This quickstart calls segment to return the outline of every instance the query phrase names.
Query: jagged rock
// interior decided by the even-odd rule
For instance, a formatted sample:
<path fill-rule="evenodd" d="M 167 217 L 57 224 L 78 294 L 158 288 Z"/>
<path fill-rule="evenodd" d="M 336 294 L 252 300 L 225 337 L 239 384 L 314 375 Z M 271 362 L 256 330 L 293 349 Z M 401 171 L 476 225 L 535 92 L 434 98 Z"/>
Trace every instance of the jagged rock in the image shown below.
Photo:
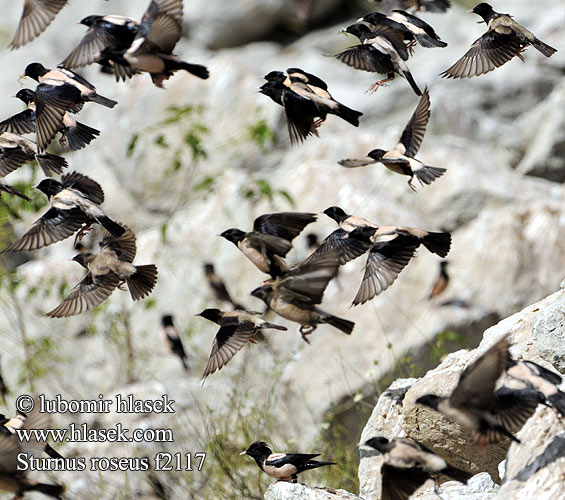
<path fill-rule="evenodd" d="M 541 357 L 548 361 L 560 371 L 565 373 L 565 300 L 556 301 L 556 302 L 539 314 L 532 326 L 532 337 Z M 561 291 L 561 295 L 565 296 L 565 291 Z"/>
<path fill-rule="evenodd" d="M 277 482 L 270 485 L 264 496 L 265 500 L 353 500 L 362 498 L 341 489 L 313 487 L 298 483 L 294 484 L 286 482 Z"/>
<path fill-rule="evenodd" d="M 492 500 L 496 497 L 500 487 L 494 483 L 487 472 L 477 474 L 470 479 L 466 485 L 454 481 L 450 481 L 442 484 L 440 488 L 439 493 L 444 500 Z M 418 499 L 421 500 L 437 500 L 438 496 L 430 486 L 424 487 L 412 497 L 412 500 Z"/>

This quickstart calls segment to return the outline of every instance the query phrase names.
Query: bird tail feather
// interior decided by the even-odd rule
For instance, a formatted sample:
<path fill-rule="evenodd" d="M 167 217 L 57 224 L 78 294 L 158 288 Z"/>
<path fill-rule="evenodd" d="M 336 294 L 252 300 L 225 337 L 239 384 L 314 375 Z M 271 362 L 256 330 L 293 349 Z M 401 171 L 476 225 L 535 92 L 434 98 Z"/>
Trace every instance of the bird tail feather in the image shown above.
<path fill-rule="evenodd" d="M 325 319 L 325 322 L 336 328 L 349 335 L 352 333 L 355 323 L 332 315 L 328 315 Z"/>
<path fill-rule="evenodd" d="M 441 472 L 446 475 L 453 479 L 462 483 L 467 484 L 468 480 L 472 477 L 472 474 L 455 467 L 448 465 L 446 469 L 442 470 Z"/>
<path fill-rule="evenodd" d="M 87 96 L 87 100 L 93 102 L 95 102 L 99 104 L 109 108 L 113 108 L 117 103 L 118 102 L 95 93 L 94 93 Z"/>
<path fill-rule="evenodd" d="M 124 234 L 125 230 L 122 226 L 118 224 L 105 215 L 101 215 L 96 218 L 97 222 L 101 224 L 112 236 L 118 238 Z"/>
<path fill-rule="evenodd" d="M 343 119 L 349 123 L 357 127 L 359 126 L 359 117 L 363 115 L 363 113 L 352 109 L 342 104 L 339 104 L 336 114 Z"/>
<path fill-rule="evenodd" d="M 550 395 L 547 399 L 558 412 L 563 416 L 565 416 L 565 395 L 562 391 L 558 390 L 557 394 Z"/>
<path fill-rule="evenodd" d="M 87 145 L 99 135 L 100 135 L 100 131 L 96 129 L 83 124 L 78 121 L 75 126 L 69 128 L 65 134 L 69 149 L 73 151 L 79 150 Z"/>
<path fill-rule="evenodd" d="M 424 184 L 428 185 L 432 183 L 436 179 L 442 176 L 446 170 L 445 168 L 428 166 L 423 166 L 425 167 L 419 169 L 414 172 L 419 181 L 420 181 Z"/>
<path fill-rule="evenodd" d="M 415 81 L 412 75 L 409 71 L 402 71 L 402 74 L 406 79 L 416 94 L 416 95 L 421 96 L 422 94 L 421 90 L 420 90 Z"/>
<path fill-rule="evenodd" d="M 436 48 L 440 47 L 442 48 L 447 46 L 447 43 L 441 40 L 438 40 L 426 34 L 424 35 L 415 35 L 416 39 L 421 46 L 427 48 Z"/>
<path fill-rule="evenodd" d="M 135 301 L 139 300 L 150 294 L 156 284 L 158 271 L 156 266 L 152 264 L 148 265 L 136 266 L 136 272 L 130 277 L 127 280 L 128 287 L 132 298 Z"/>
<path fill-rule="evenodd" d="M 44 174 L 49 177 L 53 174 L 51 173 L 61 174 L 64 168 L 69 167 L 65 159 L 59 156 L 54 155 L 49 153 L 44 153 L 40 155 L 36 155 L 36 158 Z"/>
<path fill-rule="evenodd" d="M 37 491 L 42 493 L 45 495 L 50 496 L 54 498 L 61 499 L 64 492 L 64 486 L 56 484 L 38 483 L 34 483 L 25 488 L 25 490 L 30 491 Z"/>
<path fill-rule="evenodd" d="M 431 252 L 436 254 L 443 258 L 447 255 L 450 249 L 451 243 L 451 234 L 446 232 L 430 232 L 423 238 L 422 242 L 427 249 Z"/>
<path fill-rule="evenodd" d="M 61 459 L 64 458 L 63 456 L 48 444 L 47 443 L 44 449 L 45 452 L 49 457 L 57 459 Z"/>
<path fill-rule="evenodd" d="M 547 57 L 551 57 L 558 50 L 546 44 L 537 38 L 533 38 L 535 39 L 531 42 L 534 47 L 535 48 L 545 56 Z"/>

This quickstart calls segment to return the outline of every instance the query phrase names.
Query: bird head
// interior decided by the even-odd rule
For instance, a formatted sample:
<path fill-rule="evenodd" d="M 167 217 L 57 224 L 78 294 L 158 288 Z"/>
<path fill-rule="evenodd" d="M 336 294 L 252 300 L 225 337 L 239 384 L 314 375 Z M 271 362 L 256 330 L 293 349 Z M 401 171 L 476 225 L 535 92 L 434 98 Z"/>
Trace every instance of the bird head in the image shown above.
<path fill-rule="evenodd" d="M 494 12 L 491 6 L 487 3 L 484 3 L 484 2 L 477 5 L 472 9 L 467 12 L 469 13 L 473 13 L 478 15 L 483 18 L 487 23 L 488 21 Z"/>
<path fill-rule="evenodd" d="M 211 263 L 204 263 L 204 271 L 205 275 L 209 275 L 214 274 L 215 270 L 214 269 L 214 265 Z"/>
<path fill-rule="evenodd" d="M 268 305 L 268 300 L 270 295 L 272 291 L 272 285 L 264 285 L 253 290 L 250 294 L 251 295 L 258 298 L 262 300 Z"/>
<path fill-rule="evenodd" d="M 360 38 L 365 35 L 368 35 L 372 33 L 369 27 L 363 24 L 359 23 L 355 23 L 345 28 L 344 32 L 355 36 L 359 38 Z"/>
<path fill-rule="evenodd" d="M 437 410 L 439 404 L 444 398 L 432 394 L 428 394 L 418 398 L 416 401 L 417 404 L 421 404 L 422 405 L 427 406 L 435 410 Z"/>
<path fill-rule="evenodd" d="M 240 453 L 239 455 L 247 455 L 253 458 L 258 458 L 270 455 L 272 452 L 268 446 L 266 442 L 258 441 L 251 444 L 248 449 Z"/>
<path fill-rule="evenodd" d="M 38 184 L 34 187 L 42 192 L 49 198 L 57 194 L 62 191 L 63 185 L 58 181 L 54 179 L 49 178 L 43 180 Z"/>
<path fill-rule="evenodd" d="M 218 309 L 214 308 L 207 308 L 200 313 L 196 314 L 196 316 L 200 316 L 211 321 L 216 322 L 220 320 L 222 312 Z"/>
<path fill-rule="evenodd" d="M 18 98 L 19 99 L 26 104 L 30 104 L 29 103 L 34 101 L 35 96 L 35 92 L 33 90 L 29 89 L 25 88 L 27 89 L 22 89 L 17 92 L 14 97 Z"/>
<path fill-rule="evenodd" d="M 367 154 L 367 156 L 377 161 L 381 159 L 383 157 L 382 156 L 387 152 L 381 149 L 374 149 Z"/>
<path fill-rule="evenodd" d="M 233 243 L 236 245 L 245 237 L 246 233 L 240 230 L 235 228 L 231 228 L 221 233 L 220 236 Z"/>
<path fill-rule="evenodd" d="M 39 77 L 42 76 L 50 70 L 45 68 L 42 64 L 35 62 L 27 65 L 25 69 L 24 75 L 21 77 L 29 77 L 34 79 L 38 82 Z"/>
<path fill-rule="evenodd" d="M 328 208 L 322 212 L 334 220 L 339 224 L 340 223 L 348 217 L 350 216 L 344 212 L 344 210 L 339 207 L 335 206 L 333 206 Z"/>
<path fill-rule="evenodd" d="M 91 26 L 98 21 L 102 19 L 103 16 L 97 15 L 89 15 L 78 22 L 78 24 L 82 24 L 86 26 Z"/>
<path fill-rule="evenodd" d="M 375 437 L 366 441 L 364 444 L 371 447 L 380 452 L 384 454 L 390 449 L 390 444 L 388 439 L 384 437 Z"/>
<path fill-rule="evenodd" d="M 73 257 L 72 261 L 74 261 L 78 263 L 85 268 L 88 268 L 88 264 L 89 260 L 95 255 L 89 252 L 81 252 Z"/>
<path fill-rule="evenodd" d="M 165 327 L 169 326 L 173 326 L 173 316 L 169 314 L 162 316 L 162 326 Z"/>
<path fill-rule="evenodd" d="M 272 71 L 268 73 L 262 77 L 269 82 L 281 82 L 285 80 L 286 76 L 283 72 L 279 71 Z"/>

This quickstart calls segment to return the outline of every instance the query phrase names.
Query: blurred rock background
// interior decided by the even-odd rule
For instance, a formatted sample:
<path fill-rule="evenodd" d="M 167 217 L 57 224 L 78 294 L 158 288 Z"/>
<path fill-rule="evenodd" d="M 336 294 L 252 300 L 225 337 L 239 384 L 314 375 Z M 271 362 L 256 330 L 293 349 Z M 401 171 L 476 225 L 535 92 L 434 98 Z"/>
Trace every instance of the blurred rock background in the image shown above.
<path fill-rule="evenodd" d="M 358 438 L 379 394 L 397 377 L 420 377 L 450 351 L 478 345 L 485 328 L 558 290 L 565 268 L 565 127 L 565 10 L 562 0 L 546 0 L 542 7 L 526 0 L 498 0 L 493 7 L 514 17 L 559 52 L 548 60 L 529 47 L 525 65 L 516 59 L 487 76 L 454 82 L 437 76 L 463 54 L 485 28 L 464 11 L 475 2 L 457 3 L 448 13 L 422 15 L 450 45 L 444 49 L 417 49 L 409 65 L 418 85 L 430 87 L 432 114 L 419 158 L 449 170 L 438 182 L 412 193 L 405 180 L 379 165 L 353 170 L 342 169 L 336 161 L 395 143 L 419 100 L 400 76 L 373 96 L 364 92 L 379 76 L 357 71 L 328 56 L 356 42 L 336 32 L 375 7 L 364 0 L 242 0 L 237 2 L 192 0 L 185 2 L 185 34 L 175 52 L 188 61 L 208 65 L 212 76 L 205 82 L 180 72 L 168 81 L 164 91 L 153 86 L 147 74 L 122 84 L 90 67 L 81 72 L 105 95 L 120 102 L 113 110 L 89 104 L 78 119 L 103 133 L 85 150 L 64 154 L 71 168 L 98 180 L 106 191 L 105 211 L 134 229 L 138 237 L 137 263 L 157 263 L 160 279 L 151 297 L 133 305 L 127 293 L 117 292 L 95 312 L 61 321 L 43 317 L 82 277 L 70 240 L 29 254 L 6 257 L 1 294 L 2 372 L 11 391 L 3 411 L 11 415 L 16 395 L 32 392 L 81 399 L 111 398 L 118 393 L 149 400 L 166 393 L 175 401 L 175 415 L 56 414 L 57 426 L 86 422 L 106 429 L 121 421 L 126 428 L 173 428 L 175 443 L 72 443 L 56 446 L 64 456 L 154 456 L 159 452 L 208 452 L 202 471 L 155 472 L 171 498 L 261 498 L 268 483 L 252 463 L 236 455 L 255 439 L 268 440 L 276 449 L 317 450 L 341 464 L 305 477 L 307 482 L 357 492 Z M 320 212 L 333 204 L 378 223 L 453 231 L 449 288 L 434 301 L 426 300 L 439 269 L 438 259 L 422 249 L 391 288 L 365 306 L 349 308 L 362 276 L 363 259 L 347 265 L 325 293 L 324 309 L 357 322 L 351 338 L 328 327 L 319 327 L 306 346 L 291 323 L 288 332 L 267 332 L 267 342 L 246 348 L 226 367 L 199 385 L 216 327 L 193 314 L 216 305 L 203 278 L 202 263 L 213 261 L 235 299 L 253 311 L 264 306 L 248 295 L 264 278 L 231 244 L 215 235 L 230 227 L 251 228 L 253 219 L 262 213 L 284 210 Z M 291 150 L 283 110 L 255 91 L 268 71 L 296 65 L 325 79 L 334 98 L 364 113 L 359 129 L 330 116 L 316 137 Z M 140 18 L 146 2 L 121 0 L 80 2 L 73 0 L 42 36 L 18 51 L 1 51 L 2 117 L 22 110 L 20 101 L 10 98 L 20 87 L 16 79 L 33 60 L 53 68 L 83 36 L 85 27 L 72 23 L 93 13 L 120 13 Z M 57 472 L 67 486 L 68 498 L 156 498 L 146 472 Z M 181 331 L 191 366 L 188 376 L 158 338 L 160 315 L 172 312 Z M 2 237 L 5 244 L 24 232 L 39 214 L 11 209 L 2 196 Z M 21 14 L 21 1 L 3 4 L 0 44 L 7 47 Z M 323 214 L 308 230 L 325 237 L 336 225 Z M 8 176 L 9 183 L 35 181 L 28 166 Z M 289 258 L 297 262 L 306 255 L 306 237 L 300 236 Z"/>

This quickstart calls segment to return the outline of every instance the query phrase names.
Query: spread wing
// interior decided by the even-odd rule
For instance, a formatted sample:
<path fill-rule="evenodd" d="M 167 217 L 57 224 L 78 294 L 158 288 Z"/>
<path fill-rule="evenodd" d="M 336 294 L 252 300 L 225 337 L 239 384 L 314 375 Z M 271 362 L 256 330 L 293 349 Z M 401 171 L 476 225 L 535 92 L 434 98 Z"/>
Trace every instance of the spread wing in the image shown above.
<path fill-rule="evenodd" d="M 519 37 L 513 33 L 509 34 L 504 34 L 493 31 L 488 31 L 473 43 L 470 49 L 452 66 L 439 75 L 443 77 L 452 78 L 468 78 L 485 74 L 501 66 L 520 53 L 522 45 Z"/>
<path fill-rule="evenodd" d="M 383 74 L 395 73 L 390 56 L 386 55 L 369 45 L 358 45 L 349 48 L 334 56 L 338 59 L 349 66 L 354 67 L 355 69 Z"/>
<path fill-rule="evenodd" d="M 367 258 L 364 274 L 361 285 L 352 303 L 354 305 L 362 304 L 383 292 L 395 281 L 399 274 L 409 262 L 413 256 L 420 243 L 417 237 L 409 235 L 399 235 L 390 241 L 380 242 L 376 243 L 371 249 Z"/>
<path fill-rule="evenodd" d="M 316 215 L 312 213 L 290 212 L 279 212 L 281 213 L 264 214 L 255 219 L 253 229 L 258 232 L 271 235 L 277 236 L 285 239 L 291 241 L 302 232 L 303 229 L 309 224 L 316 221 Z"/>
<path fill-rule="evenodd" d="M 32 109 L 27 109 L 10 117 L 0 123 L 0 133 L 9 132 L 20 135 L 34 132 L 36 124 L 35 121 L 35 113 Z"/>
<path fill-rule="evenodd" d="M 77 172 L 72 172 L 65 175 L 60 179 L 65 188 L 72 188 L 77 190 L 94 203 L 101 204 L 104 200 L 104 194 L 100 185 L 92 179 Z"/>
<path fill-rule="evenodd" d="M 126 231 L 119 237 L 114 237 L 105 229 L 102 230 L 103 240 L 100 242 L 101 252 L 108 251 L 108 250 L 112 251 L 118 256 L 119 260 L 132 263 L 136 254 L 136 238 L 134 233 L 129 227 L 120 224 Z"/>
<path fill-rule="evenodd" d="M 24 6 L 21 18 L 14 38 L 10 44 L 10 49 L 16 49 L 30 42 L 45 30 L 53 20 L 59 11 L 64 7 L 68 0 L 24 0 Z"/>
<path fill-rule="evenodd" d="M 493 413 L 498 423 L 511 432 L 516 432 L 520 430 L 525 423 L 534 413 L 538 405 L 545 403 L 545 397 L 538 392 L 532 389 L 512 390 L 506 387 L 502 387 L 495 392 L 495 405 L 493 409 Z"/>
<path fill-rule="evenodd" d="M 491 411 L 494 403 L 494 392 L 495 384 L 502 374 L 507 365 L 509 344 L 508 338 L 504 337 L 464 370 L 460 377 L 459 382 L 449 399 L 450 404 L 455 407 L 465 407 L 470 406 L 482 410 Z"/>
<path fill-rule="evenodd" d="M 65 298 L 61 304 L 54 309 L 45 314 L 49 317 L 56 318 L 67 317 L 83 313 L 99 305 L 110 296 L 119 283 L 119 277 L 111 272 L 105 275 L 97 277 L 95 282 L 92 278 L 90 271 L 78 285 L 74 287 L 70 294 Z"/>
<path fill-rule="evenodd" d="M 428 89 L 426 88 L 423 93 L 415 110 L 403 132 L 400 140 L 400 144 L 404 149 L 403 155 L 404 154 L 409 157 L 414 157 L 420 148 L 430 116 L 430 102 Z"/>
<path fill-rule="evenodd" d="M 224 366 L 234 357 L 236 353 L 244 347 L 248 342 L 254 338 L 255 334 L 252 323 L 248 322 L 244 322 L 240 325 L 222 325 L 215 337 L 209 359 L 201 379 L 205 379 L 209 375 L 220 369 Z"/>
<path fill-rule="evenodd" d="M 0 176 L 3 177 L 21 166 L 28 161 L 32 160 L 35 156 L 33 154 L 29 154 L 19 147 L 0 147 Z"/>
<path fill-rule="evenodd" d="M 340 228 L 332 232 L 306 260 L 311 261 L 331 252 L 336 255 L 339 265 L 343 265 L 365 253 L 373 244 L 367 239 L 356 238 L 355 235 Z"/>
<path fill-rule="evenodd" d="M 106 30 L 102 27 L 95 23 L 88 30 L 77 46 L 71 52 L 61 63 L 60 65 L 66 68 L 73 68 L 86 66 L 95 62 L 96 55 L 108 47 L 112 47 L 119 45 L 119 41 Z"/>
<path fill-rule="evenodd" d="M 142 23 L 150 23 L 160 15 L 166 15 L 170 16 L 176 20 L 178 24 L 182 24 L 183 12 L 183 4 L 182 0 L 152 0 L 149 6 L 143 16 Z"/>
<path fill-rule="evenodd" d="M 382 500 L 408 500 L 415 491 L 429 479 L 429 475 L 421 469 L 416 467 L 408 468 L 398 468 L 384 463 L 381 468 L 382 480 Z"/>
<path fill-rule="evenodd" d="M 52 207 L 40 218 L 33 224 L 29 231 L 24 234 L 19 240 L 1 252 L 28 251 L 35 250 L 65 239 L 71 236 L 79 230 L 90 219 L 78 208 L 73 208 L 69 210 L 64 210 Z"/>
<path fill-rule="evenodd" d="M 292 145 L 302 142 L 310 135 L 318 135 L 313 126 L 314 121 L 313 119 L 318 112 L 313 108 L 313 103 L 306 98 L 289 89 L 285 89 L 282 94 L 282 99 L 285 112 L 290 139 Z"/>

